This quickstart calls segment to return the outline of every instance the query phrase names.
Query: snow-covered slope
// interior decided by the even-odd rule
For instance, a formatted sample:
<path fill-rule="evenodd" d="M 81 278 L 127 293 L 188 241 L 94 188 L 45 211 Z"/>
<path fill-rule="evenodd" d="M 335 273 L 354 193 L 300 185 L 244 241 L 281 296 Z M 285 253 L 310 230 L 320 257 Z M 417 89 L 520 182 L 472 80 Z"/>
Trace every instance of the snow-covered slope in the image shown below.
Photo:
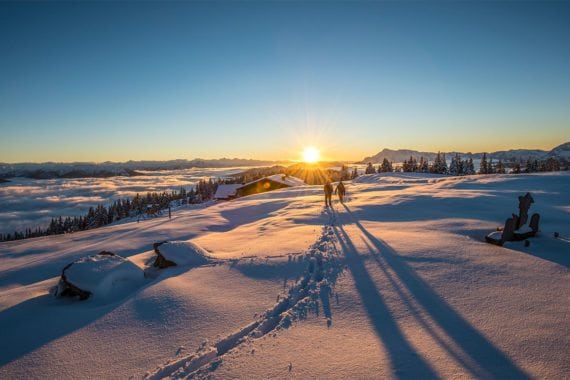
<path fill-rule="evenodd" d="M 163 218 L 117 225 L 80 233 L 0 244 L 0 378 L 158 378 L 162 377 L 263 378 L 420 378 L 443 377 L 508 378 L 561 378 L 570 373 L 570 317 L 570 275 L 570 175 L 563 173 L 507 176 L 446 177 L 430 175 L 393 174 L 364 176 L 347 185 L 347 204 L 335 203 L 333 210 L 324 209 L 321 186 L 299 186 L 231 201 L 173 210 L 172 219 Z M 49 293 L 66 263 L 103 250 L 112 251 L 147 269 L 147 277 L 137 286 L 113 299 L 78 301 L 55 298 Z M 541 232 L 526 248 L 523 241 L 499 247 L 483 243 L 483 235 L 499 226 L 519 207 L 516 197 L 530 190 L 535 200 L 530 211 L 541 213 Z M 163 241 L 189 241 L 209 258 L 207 265 L 148 269 L 154 255 L 152 243 Z"/>

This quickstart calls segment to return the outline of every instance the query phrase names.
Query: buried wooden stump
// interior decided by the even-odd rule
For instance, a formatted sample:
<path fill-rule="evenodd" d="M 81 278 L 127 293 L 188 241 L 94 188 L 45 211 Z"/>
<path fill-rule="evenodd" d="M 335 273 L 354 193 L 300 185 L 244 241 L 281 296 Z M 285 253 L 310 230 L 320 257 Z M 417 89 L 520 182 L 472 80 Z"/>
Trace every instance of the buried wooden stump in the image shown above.
<path fill-rule="evenodd" d="M 512 214 L 512 217 L 507 219 L 502 232 L 498 231 L 493 232 L 485 236 L 485 240 L 489 243 L 501 246 L 507 241 L 518 241 L 525 240 L 530 237 L 534 237 L 539 229 L 540 215 L 537 213 L 533 214 L 528 225 L 525 225 L 528 219 L 528 211 L 534 200 L 530 193 L 527 193 L 523 196 L 519 196 L 519 215 Z"/>
<path fill-rule="evenodd" d="M 534 237 L 538 231 L 540 216 L 537 212 L 531 216 L 530 222 L 528 226 L 523 226 L 514 232 L 513 240 L 517 240 L 518 241 L 522 240 L 526 240 L 527 238 Z"/>
<path fill-rule="evenodd" d="M 503 245 L 505 241 L 509 241 L 512 240 L 514 232 L 515 220 L 511 218 L 506 219 L 504 227 L 502 231 L 496 231 L 489 234 L 485 236 L 485 240 L 489 243 L 501 246 Z"/>
<path fill-rule="evenodd" d="M 520 196 L 518 197 L 519 201 L 519 219 L 515 225 L 515 229 L 518 229 L 525 225 L 527 221 L 528 217 L 528 211 L 532 203 L 534 203 L 534 200 L 530 193 L 527 192 L 524 196 Z"/>

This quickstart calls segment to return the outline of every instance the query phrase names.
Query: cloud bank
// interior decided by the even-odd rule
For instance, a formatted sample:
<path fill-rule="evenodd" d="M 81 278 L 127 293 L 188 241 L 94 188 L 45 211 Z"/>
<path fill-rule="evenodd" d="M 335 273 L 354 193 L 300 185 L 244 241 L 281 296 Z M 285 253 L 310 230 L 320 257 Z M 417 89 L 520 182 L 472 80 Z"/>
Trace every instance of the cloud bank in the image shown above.
<path fill-rule="evenodd" d="M 54 217 L 78 216 L 86 213 L 90 207 L 99 204 L 107 205 L 116 199 L 132 197 L 137 193 L 158 192 L 178 189 L 183 186 L 188 189 L 196 184 L 201 178 L 216 177 L 222 177 L 243 171 L 245 168 L 226 168 L 222 169 L 194 169 L 144 172 L 146 176 L 98 178 L 35 180 L 24 178 L 12 178 L 11 182 L 0 184 L 0 233 L 7 233 L 46 225 Z"/>

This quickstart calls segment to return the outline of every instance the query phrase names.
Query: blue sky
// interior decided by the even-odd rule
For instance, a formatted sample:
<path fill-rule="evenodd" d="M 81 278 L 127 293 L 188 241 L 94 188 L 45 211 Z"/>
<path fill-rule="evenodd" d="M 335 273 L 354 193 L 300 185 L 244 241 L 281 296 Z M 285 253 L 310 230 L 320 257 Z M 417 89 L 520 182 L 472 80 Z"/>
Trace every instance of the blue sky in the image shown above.
<path fill-rule="evenodd" d="M 304 145 L 316 145 L 328 159 L 360 159 L 385 147 L 425 150 L 488 151 L 520 147 L 550 149 L 570 138 L 570 3 L 489 2 L 479 3 L 310 2 L 264 3 L 185 2 L 141 3 L 4 3 L 0 3 L 0 162 L 45 161 L 102 161 L 109 160 L 238 157 L 276 159 L 297 159 Z"/>

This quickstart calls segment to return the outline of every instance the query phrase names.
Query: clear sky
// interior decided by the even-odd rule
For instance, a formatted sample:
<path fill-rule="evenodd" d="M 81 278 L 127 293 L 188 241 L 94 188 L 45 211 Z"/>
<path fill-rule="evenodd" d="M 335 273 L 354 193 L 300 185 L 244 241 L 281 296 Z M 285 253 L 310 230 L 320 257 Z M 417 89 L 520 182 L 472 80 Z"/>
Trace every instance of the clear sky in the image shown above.
<path fill-rule="evenodd" d="M 417 3 L 413 2 L 316 2 L 256 3 L 193 2 L 1 3 L 0 8 L 0 162 L 45 161 L 103 161 L 107 160 L 241 157 L 267 159 L 297 159 L 304 145 L 316 145 L 326 159 L 360 159 L 386 147 L 425 150 L 489 151 L 512 148 L 551 148 L 570 139 L 570 3 L 464 2 Z"/>

